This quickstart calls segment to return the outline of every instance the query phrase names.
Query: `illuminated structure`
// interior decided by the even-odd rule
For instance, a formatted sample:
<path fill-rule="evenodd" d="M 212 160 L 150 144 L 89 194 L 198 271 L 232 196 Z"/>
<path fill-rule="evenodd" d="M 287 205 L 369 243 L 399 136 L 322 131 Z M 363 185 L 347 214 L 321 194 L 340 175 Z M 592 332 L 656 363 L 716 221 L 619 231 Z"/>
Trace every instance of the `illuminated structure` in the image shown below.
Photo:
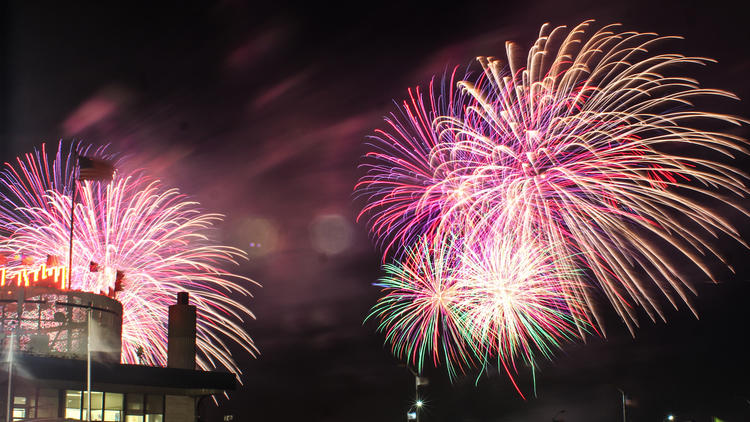
<path fill-rule="evenodd" d="M 88 401 L 86 367 L 87 345 L 91 348 L 91 420 L 102 421 L 150 422 L 180 422 L 196 420 L 196 408 L 200 398 L 234 389 L 236 380 L 232 373 L 196 371 L 196 307 L 189 304 L 188 293 L 178 294 L 178 303 L 169 308 L 168 367 L 121 364 L 122 305 L 112 297 L 67 289 L 64 283 L 64 271 L 42 267 L 38 270 L 1 268 L 2 277 L 0 283 L 0 344 L 4 357 L 0 374 L 0 421 L 8 421 L 6 413 L 10 413 L 12 421 L 27 420 L 62 421 L 87 419 Z"/>
<path fill-rule="evenodd" d="M 6 279 L 7 268 L 0 269 L 0 329 L 4 333 L 14 332 L 16 339 L 16 350 L 32 354 L 78 359 L 85 359 L 88 328 L 87 309 L 89 305 L 93 307 L 92 326 L 93 336 L 96 340 L 96 348 L 92 350 L 99 360 L 119 362 L 121 353 L 122 307 L 120 303 L 110 297 L 84 292 L 64 289 L 66 269 L 59 267 L 48 269 L 43 265 L 39 269 L 32 271 L 25 270 L 17 271 L 11 281 Z M 9 346 L 7 334 L 0 342 L 3 350 L 7 350 Z M 40 276 L 49 273 L 48 277 Z"/>

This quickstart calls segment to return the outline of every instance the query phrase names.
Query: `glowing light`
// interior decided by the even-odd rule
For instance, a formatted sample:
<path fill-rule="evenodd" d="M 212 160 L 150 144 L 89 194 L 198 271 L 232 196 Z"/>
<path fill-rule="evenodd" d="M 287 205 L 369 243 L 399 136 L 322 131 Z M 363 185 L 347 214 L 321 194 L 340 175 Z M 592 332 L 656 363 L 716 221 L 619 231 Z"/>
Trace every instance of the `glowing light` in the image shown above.
<path fill-rule="evenodd" d="M 276 252 L 281 243 L 278 226 L 270 219 L 258 216 L 252 216 L 245 219 L 238 223 L 236 231 L 233 233 L 235 241 L 240 244 L 247 244 L 249 248 L 248 253 L 253 257 L 262 257 Z"/>
<path fill-rule="evenodd" d="M 320 253 L 328 255 L 336 255 L 345 251 L 351 244 L 353 235 L 351 225 L 342 215 L 335 214 L 317 216 L 310 225 L 310 238 L 313 248 Z"/>
<path fill-rule="evenodd" d="M 67 267 L 59 266 L 48 267 L 42 263 L 40 267 L 34 270 L 24 268 L 18 269 L 11 268 L 12 272 L 7 272 L 8 268 L 4 267 L 0 269 L 0 287 L 6 285 L 6 276 L 8 280 L 15 278 L 15 285 L 27 287 L 31 285 L 44 284 L 51 284 L 59 285 L 61 289 L 67 289 Z"/>

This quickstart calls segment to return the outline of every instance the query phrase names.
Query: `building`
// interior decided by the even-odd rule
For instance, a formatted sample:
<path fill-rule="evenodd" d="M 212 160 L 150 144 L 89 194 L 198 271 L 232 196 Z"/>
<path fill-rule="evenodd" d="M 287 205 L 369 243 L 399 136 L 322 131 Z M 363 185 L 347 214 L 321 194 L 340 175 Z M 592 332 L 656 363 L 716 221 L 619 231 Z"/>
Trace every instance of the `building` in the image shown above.
<path fill-rule="evenodd" d="M 42 267 L 37 271 L 8 277 L 3 268 L 0 283 L 0 345 L 4 358 L 0 366 L 0 421 L 7 422 L 9 412 L 11 421 L 60 421 L 87 420 L 88 401 L 87 384 L 87 348 L 91 343 L 91 420 L 101 421 L 148 422 L 187 422 L 196 420 L 196 408 L 205 398 L 236 388 L 235 375 L 228 373 L 195 370 L 196 313 L 187 293 L 179 293 L 176 304 L 169 308 L 168 367 L 121 364 L 122 306 L 112 297 L 67 289 L 63 282 L 66 272 Z"/>

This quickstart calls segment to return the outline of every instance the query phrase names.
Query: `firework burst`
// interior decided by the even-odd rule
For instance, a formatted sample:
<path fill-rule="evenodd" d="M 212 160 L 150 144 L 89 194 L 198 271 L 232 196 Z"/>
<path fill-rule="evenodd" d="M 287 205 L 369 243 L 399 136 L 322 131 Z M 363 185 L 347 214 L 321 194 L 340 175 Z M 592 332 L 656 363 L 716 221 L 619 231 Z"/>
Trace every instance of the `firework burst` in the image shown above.
<path fill-rule="evenodd" d="M 454 236 L 439 242 L 423 239 L 407 250 L 402 260 L 384 265 L 386 275 L 377 283 L 386 293 L 373 308 L 370 317 L 378 319 L 394 354 L 412 364 L 421 372 L 429 355 L 436 366 L 444 362 L 451 378 L 471 367 L 484 367 L 496 356 L 512 380 L 517 371 L 516 361 L 519 357 L 524 365 L 534 366 L 538 355 L 548 358 L 565 342 L 581 338 L 580 329 L 590 327 L 580 304 L 574 309 L 570 305 L 577 302 L 567 296 L 569 291 L 580 289 L 576 276 L 578 271 L 556 263 L 550 249 L 530 240 L 519 242 L 508 235 L 498 235 L 486 242 L 469 247 Z"/>
<path fill-rule="evenodd" d="M 467 323 L 465 305 L 468 292 L 460 282 L 458 275 L 458 250 L 455 244 L 455 238 L 450 238 L 438 245 L 424 238 L 406 251 L 403 261 L 386 264 L 384 268 L 386 274 L 376 285 L 382 287 L 386 294 L 373 308 L 370 317 L 380 320 L 380 329 L 392 345 L 392 350 L 395 355 L 409 362 L 421 371 L 428 356 L 432 356 L 434 366 L 444 362 L 451 376 L 455 375 L 457 369 L 462 372 L 467 368 L 475 365 L 478 347 L 472 343 Z"/>
<path fill-rule="evenodd" d="M 710 243 L 721 232 L 746 246 L 733 225 L 705 205 L 706 198 L 719 198 L 746 213 L 725 193 L 742 197 L 746 193 L 744 173 L 728 165 L 701 157 L 715 152 L 729 156 L 747 153 L 742 139 L 728 134 L 704 130 L 690 125 L 697 120 L 720 121 L 739 125 L 742 121 L 733 117 L 690 109 L 690 98 L 707 95 L 733 97 L 729 92 L 701 88 L 692 79 L 665 74 L 675 64 L 702 64 L 709 60 L 673 54 L 650 55 L 648 51 L 667 37 L 629 32 L 614 33 L 615 26 L 607 26 L 586 38 L 587 22 L 571 30 L 542 28 L 540 37 L 522 65 L 512 44 L 508 44 L 508 66 L 495 59 L 479 58 L 483 72 L 475 82 L 461 81 L 459 85 L 473 100 L 461 116 L 445 116 L 434 120 L 441 134 L 440 155 L 453 157 L 442 166 L 449 179 L 467 180 L 470 199 L 464 203 L 466 215 L 480 238 L 486 230 L 516 231 L 522 234 L 541 233 L 546 242 L 559 248 L 557 255 L 565 267 L 586 267 L 632 331 L 637 317 L 631 303 L 638 303 L 653 318 L 662 315 L 657 297 L 650 291 L 655 284 L 676 307 L 676 295 L 690 306 L 688 291 L 694 291 L 689 278 L 672 263 L 674 252 L 687 256 L 710 280 L 717 280 L 707 263 L 706 255 L 724 260 Z M 599 317 L 588 295 L 581 291 L 595 317 Z"/>
<path fill-rule="evenodd" d="M 3 170 L 0 174 L 0 182 L 3 188 L 3 194 L 0 198 L 0 235 L 9 235 L 16 225 L 30 222 L 35 217 L 35 213 L 29 211 L 38 208 L 48 210 L 50 205 L 46 197 L 49 191 L 57 192 L 65 196 L 70 196 L 73 191 L 75 176 L 74 148 L 78 148 L 78 153 L 85 156 L 107 160 L 117 165 L 119 161 L 115 155 L 107 152 L 105 147 L 96 148 L 89 145 L 71 144 L 66 154 L 60 142 L 56 155 L 50 160 L 45 143 L 35 151 L 16 158 L 15 163 L 5 163 Z"/>
<path fill-rule="evenodd" d="M 554 249 L 528 239 L 520 242 L 512 236 L 499 234 L 484 242 L 479 243 L 462 255 L 459 283 L 467 293 L 462 298 L 461 308 L 466 312 L 467 325 L 475 344 L 481 345 L 483 356 L 498 356 L 502 362 L 508 362 L 514 369 L 519 356 L 524 364 L 533 365 L 538 354 L 548 359 L 563 342 L 581 338 L 577 327 L 588 327 L 581 305 L 570 298 L 569 292 L 586 287 L 577 285 L 578 270 L 566 267 L 555 260 Z"/>
<path fill-rule="evenodd" d="M 197 328 L 197 365 L 203 369 L 223 367 L 236 373 L 240 372 L 225 342 L 230 340 L 254 356 L 257 351 L 252 340 L 242 327 L 243 319 L 255 317 L 236 297 L 251 296 L 246 287 L 252 280 L 223 270 L 223 266 L 236 264 L 245 254 L 239 249 L 215 244 L 207 235 L 222 216 L 201 212 L 196 202 L 190 201 L 175 189 L 166 189 L 157 181 L 150 181 L 138 173 L 123 175 L 118 172 L 111 183 L 79 182 L 75 211 L 74 244 L 71 288 L 91 292 L 106 292 L 114 287 L 116 270 L 126 273 L 122 290 L 116 297 L 123 304 L 123 360 L 128 363 L 166 364 L 166 347 L 167 309 L 178 291 L 189 291 L 200 316 Z M 70 229 L 71 196 L 73 179 L 59 172 L 72 170 L 70 156 L 59 153 L 50 163 L 43 149 L 16 167 L 9 165 L 0 177 L 5 188 L 12 193 L 4 198 L 2 213 L 4 224 L 13 234 L 0 241 L 0 253 L 19 254 L 42 260 L 49 254 L 67 258 Z M 99 264 L 99 272 L 88 271 L 91 260 Z M 139 346 L 143 348 L 143 357 L 136 356 Z"/>
<path fill-rule="evenodd" d="M 453 275 L 454 284 L 478 293 L 459 306 L 474 343 L 492 344 L 503 363 L 512 362 L 516 354 L 533 363 L 533 349 L 545 356 L 559 340 L 574 339 L 602 325 L 594 294 L 604 294 L 632 333 L 637 323 L 638 305 L 652 318 L 664 318 L 659 291 L 676 308 L 681 302 L 689 305 L 694 279 L 679 263 L 685 257 L 708 279 L 716 281 L 710 260 L 726 263 L 712 243 L 721 234 L 747 246 L 731 223 L 706 203 L 720 202 L 748 215 L 738 200 L 746 195 L 745 174 L 729 164 L 737 154 L 747 154 L 744 138 L 704 128 L 745 123 L 736 117 L 702 111 L 691 105 L 694 98 L 706 96 L 736 98 L 731 92 L 702 88 L 693 79 L 674 74 L 671 69 L 686 64 L 702 65 L 712 60 L 671 53 L 651 53 L 663 41 L 677 37 L 661 37 L 655 34 L 617 31 L 617 25 L 606 26 L 592 33 L 588 21 L 573 28 L 543 26 L 534 45 L 526 55 L 514 44 L 507 43 L 507 61 L 480 56 L 478 73 L 444 87 L 438 96 L 432 82 L 425 98 L 416 89 L 401 109 L 404 119 L 387 118 L 388 130 L 377 132 L 365 163 L 367 172 L 356 188 L 368 201 L 360 216 L 368 216 L 372 233 L 387 255 L 400 259 L 417 237 L 427 244 L 422 250 L 440 250 L 446 236 L 458 235 L 462 248 L 454 259 L 462 270 Z M 561 276 L 524 278 L 533 264 L 541 273 Z M 540 313 L 555 324 L 529 324 Z M 404 307 L 412 312 L 428 312 L 429 307 Z M 502 271 L 515 267 L 513 278 Z M 577 327 L 579 335 L 572 335 L 571 324 Z M 544 254 L 531 253 L 540 247 Z"/>
<path fill-rule="evenodd" d="M 459 212 L 464 198 L 459 186 L 447 190 L 444 185 L 447 179 L 437 169 L 440 163 L 446 161 L 448 157 L 435 156 L 434 152 L 438 150 L 440 136 L 433 123 L 440 116 L 460 114 L 466 95 L 454 88 L 458 71 L 456 67 L 451 74 L 445 74 L 440 84 L 431 80 L 426 94 L 418 87 L 409 91 L 409 100 L 403 102 L 398 112 L 386 118 L 387 130 L 377 130 L 371 141 L 373 151 L 367 154 L 368 161 L 361 166 L 367 169 L 367 173 L 355 188 L 360 196 L 368 201 L 358 218 L 369 215 L 369 222 L 377 242 L 385 249 L 384 260 L 389 251 L 400 253 L 424 236 L 431 237 L 436 235 L 440 227 L 460 218 Z"/>

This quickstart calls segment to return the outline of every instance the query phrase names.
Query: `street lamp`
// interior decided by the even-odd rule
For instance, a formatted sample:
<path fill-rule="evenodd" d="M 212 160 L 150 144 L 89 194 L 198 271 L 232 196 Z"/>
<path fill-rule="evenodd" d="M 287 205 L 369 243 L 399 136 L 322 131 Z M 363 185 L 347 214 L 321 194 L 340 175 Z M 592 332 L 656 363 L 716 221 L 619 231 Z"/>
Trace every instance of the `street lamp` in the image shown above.
<path fill-rule="evenodd" d="M 407 421 L 419 421 L 419 413 L 420 409 L 424 406 L 424 401 L 420 398 L 419 389 L 420 386 L 424 386 L 429 384 L 429 380 L 425 377 L 423 377 L 417 372 L 407 365 L 399 365 L 401 366 L 405 366 L 412 374 L 415 378 L 415 401 L 413 405 L 409 409 L 407 412 Z"/>
<path fill-rule="evenodd" d="M 418 413 L 420 410 L 424 405 L 424 404 L 423 400 L 419 399 L 417 399 L 414 404 L 410 407 L 407 413 L 407 421 L 419 421 L 419 417 Z"/>

